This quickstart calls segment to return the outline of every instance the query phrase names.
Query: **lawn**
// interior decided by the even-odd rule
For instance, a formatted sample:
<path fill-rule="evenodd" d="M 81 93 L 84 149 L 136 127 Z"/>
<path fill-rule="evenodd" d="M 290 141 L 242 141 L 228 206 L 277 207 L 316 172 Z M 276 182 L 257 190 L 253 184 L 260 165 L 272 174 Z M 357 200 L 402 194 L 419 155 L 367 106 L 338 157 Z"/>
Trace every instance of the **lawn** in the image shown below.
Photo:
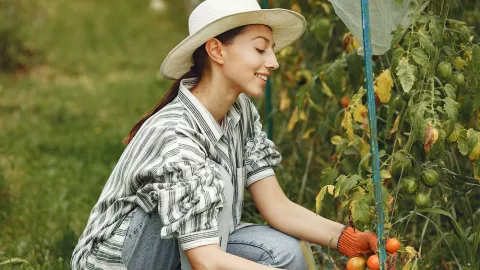
<path fill-rule="evenodd" d="M 29 46 L 35 49 L 38 60 L 27 71 L 0 75 L 0 192 L 0 263 L 11 257 L 25 259 L 28 263 L 19 263 L 20 268 L 31 266 L 36 269 L 67 269 L 72 250 L 85 226 L 89 212 L 96 201 L 106 180 L 124 148 L 122 141 L 135 121 L 150 109 L 170 86 L 171 82 L 163 80 L 157 74 L 161 62 L 170 49 L 186 35 L 186 21 L 178 8 L 164 13 L 152 10 L 149 1 L 95 1 L 91 0 L 79 1 L 52 0 L 40 2 L 38 14 L 25 29 L 25 37 Z"/>

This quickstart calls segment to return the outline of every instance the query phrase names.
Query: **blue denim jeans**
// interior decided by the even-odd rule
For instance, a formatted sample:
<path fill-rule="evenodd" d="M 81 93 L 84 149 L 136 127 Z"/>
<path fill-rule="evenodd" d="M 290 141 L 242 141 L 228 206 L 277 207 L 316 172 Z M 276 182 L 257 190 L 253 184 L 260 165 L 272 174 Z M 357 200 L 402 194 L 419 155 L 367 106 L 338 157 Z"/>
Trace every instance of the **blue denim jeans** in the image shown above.
<path fill-rule="evenodd" d="M 242 224 L 234 231 L 229 236 L 226 252 L 264 265 L 291 270 L 300 270 L 307 269 L 306 261 L 302 252 L 299 240 L 293 237 L 283 233 L 267 225 L 251 224 Z M 166 239 L 160 239 L 161 222 L 157 213 L 147 213 L 139 207 L 137 207 L 130 223 L 125 240 L 122 253 L 122 259 L 128 270 L 173 269 L 185 269 L 181 265 L 181 256 L 179 250 L 179 245 L 176 238 Z M 310 252 L 307 256 L 312 256 L 312 261 L 314 256 Z"/>

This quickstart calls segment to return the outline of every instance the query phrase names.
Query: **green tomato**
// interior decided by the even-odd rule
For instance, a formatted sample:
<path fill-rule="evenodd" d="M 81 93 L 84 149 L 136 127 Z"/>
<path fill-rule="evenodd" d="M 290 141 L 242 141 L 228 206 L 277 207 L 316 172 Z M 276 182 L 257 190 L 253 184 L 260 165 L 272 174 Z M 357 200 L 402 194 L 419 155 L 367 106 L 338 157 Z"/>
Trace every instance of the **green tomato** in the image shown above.
<path fill-rule="evenodd" d="M 418 186 L 417 181 L 414 177 L 410 176 L 403 179 L 403 190 L 406 194 L 410 195 L 414 194 Z"/>
<path fill-rule="evenodd" d="M 419 207 L 424 207 L 429 205 L 430 201 L 430 199 L 428 195 L 424 193 L 417 193 L 416 197 L 415 198 L 415 204 Z"/>
<path fill-rule="evenodd" d="M 462 73 L 458 73 L 454 75 L 453 79 L 456 84 L 460 86 L 463 86 L 465 83 L 465 78 L 463 74 Z"/>
<path fill-rule="evenodd" d="M 450 63 L 446 62 L 441 62 L 437 67 L 437 74 L 439 78 L 445 81 L 447 81 L 451 78 L 452 74 L 452 67 Z"/>
<path fill-rule="evenodd" d="M 438 183 L 438 175 L 436 171 L 432 169 L 428 169 L 424 171 L 423 172 L 421 176 L 421 180 L 424 185 L 431 188 L 435 187 Z"/>
<path fill-rule="evenodd" d="M 393 163 L 392 168 L 392 176 L 398 179 L 402 174 L 402 176 L 406 176 L 410 174 L 412 167 L 412 163 L 410 159 L 406 159 L 403 161 L 398 160 Z M 403 174 L 402 171 L 402 167 L 403 169 Z"/>

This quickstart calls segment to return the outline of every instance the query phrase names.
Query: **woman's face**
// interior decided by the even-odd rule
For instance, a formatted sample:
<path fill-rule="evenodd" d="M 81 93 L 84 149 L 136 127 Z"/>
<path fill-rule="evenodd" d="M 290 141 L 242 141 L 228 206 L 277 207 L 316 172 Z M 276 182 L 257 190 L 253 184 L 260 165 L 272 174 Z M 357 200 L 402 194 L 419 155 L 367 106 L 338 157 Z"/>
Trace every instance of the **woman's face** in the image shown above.
<path fill-rule="evenodd" d="M 274 51 L 274 42 L 272 32 L 270 28 L 264 25 L 249 25 L 238 35 L 234 39 L 232 43 L 224 48 L 224 62 L 222 66 L 223 73 L 230 83 L 233 89 L 236 89 L 239 93 L 244 93 L 250 96 L 257 97 L 261 96 L 271 71 L 279 67 Z"/>

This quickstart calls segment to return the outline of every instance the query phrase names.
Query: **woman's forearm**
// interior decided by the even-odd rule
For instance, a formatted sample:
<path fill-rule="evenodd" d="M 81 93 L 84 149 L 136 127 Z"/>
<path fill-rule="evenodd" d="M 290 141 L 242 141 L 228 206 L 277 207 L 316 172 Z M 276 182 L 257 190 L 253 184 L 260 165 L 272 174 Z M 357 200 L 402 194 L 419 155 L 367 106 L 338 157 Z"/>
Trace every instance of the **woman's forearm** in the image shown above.
<path fill-rule="evenodd" d="M 233 255 L 223 251 L 217 243 L 213 245 L 208 245 L 195 248 L 187 250 L 186 254 L 193 269 L 196 270 L 213 270 L 236 269 L 247 269 L 264 270 L 275 269 L 275 268 L 262 265 L 252 261 L 243 258 L 238 256 Z"/>
<path fill-rule="evenodd" d="M 300 239 L 324 246 L 329 246 L 332 248 L 336 249 L 339 237 L 344 227 L 344 225 L 322 217 L 317 215 L 313 212 L 301 206 L 290 201 L 289 201 L 280 207 L 277 207 L 275 211 L 271 211 L 268 216 L 264 216 L 265 220 L 273 227 L 280 231 Z"/>

